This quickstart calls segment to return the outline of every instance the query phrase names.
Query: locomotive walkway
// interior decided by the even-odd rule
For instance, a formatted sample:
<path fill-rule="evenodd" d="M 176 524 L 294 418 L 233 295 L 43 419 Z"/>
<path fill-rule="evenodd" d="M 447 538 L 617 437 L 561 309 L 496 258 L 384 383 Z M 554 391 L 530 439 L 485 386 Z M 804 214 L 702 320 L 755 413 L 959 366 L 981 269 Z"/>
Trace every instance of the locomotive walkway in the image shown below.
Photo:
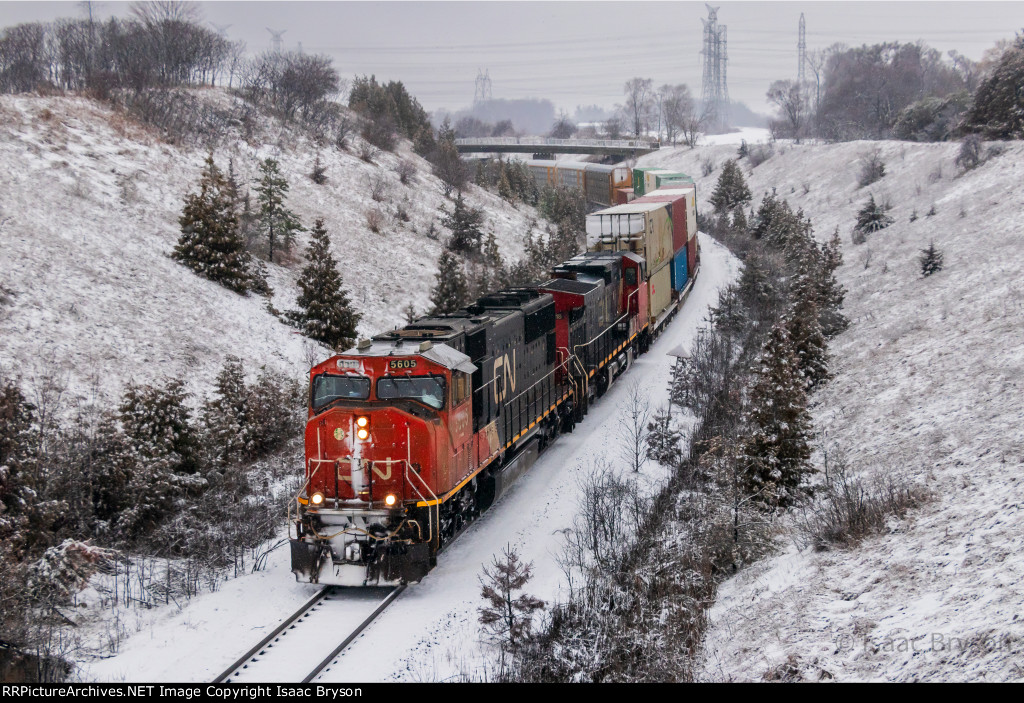
<path fill-rule="evenodd" d="M 510 153 L 514 152 L 538 154 L 584 154 L 638 156 L 656 151 L 660 148 L 660 142 L 649 140 L 560 139 L 539 137 L 494 137 L 490 138 L 462 138 L 454 140 L 459 153 Z"/>

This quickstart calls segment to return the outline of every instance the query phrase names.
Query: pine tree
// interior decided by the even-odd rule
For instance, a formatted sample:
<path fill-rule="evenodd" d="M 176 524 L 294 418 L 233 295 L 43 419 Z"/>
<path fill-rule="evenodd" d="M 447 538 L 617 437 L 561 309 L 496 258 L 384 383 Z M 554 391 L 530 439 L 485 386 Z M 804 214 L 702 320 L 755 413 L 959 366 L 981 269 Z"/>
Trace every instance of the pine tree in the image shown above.
<path fill-rule="evenodd" d="M 715 212 L 720 214 L 727 213 L 751 201 L 752 196 L 736 160 L 728 160 L 724 165 L 711 199 Z"/>
<path fill-rule="evenodd" d="M 927 277 L 942 270 L 943 266 L 943 254 L 935 246 L 933 241 L 927 249 L 921 250 L 921 255 L 919 261 L 921 268 L 922 276 Z"/>
<path fill-rule="evenodd" d="M 260 163 L 261 178 L 256 183 L 257 201 L 259 205 L 259 225 L 261 233 L 267 237 L 269 248 L 267 261 L 273 262 L 274 251 L 280 246 L 286 251 L 290 251 L 295 235 L 304 230 L 296 216 L 284 204 L 284 199 L 289 189 L 287 181 L 281 173 L 278 162 L 270 157 Z"/>
<path fill-rule="evenodd" d="M 505 200 L 511 202 L 515 200 L 515 194 L 509 176 L 509 170 L 503 160 L 499 160 L 499 175 L 497 187 L 498 195 Z"/>
<path fill-rule="evenodd" d="M 746 234 L 748 229 L 748 223 L 742 207 L 738 207 L 733 210 L 731 225 L 731 228 L 734 233 L 741 235 Z"/>
<path fill-rule="evenodd" d="M 504 262 L 499 250 L 494 232 L 490 231 L 483 247 L 483 265 L 481 277 L 482 279 L 480 287 L 483 295 L 504 286 L 507 276 Z"/>
<path fill-rule="evenodd" d="M 211 153 L 206 160 L 206 165 L 202 173 L 199 192 L 186 195 L 183 213 L 179 219 L 181 235 L 171 256 L 199 274 L 243 295 L 252 286 L 251 262 L 240 231 L 232 187 L 215 164 Z"/>
<path fill-rule="evenodd" d="M 791 347 L 797 358 L 800 371 L 806 381 L 808 392 L 829 378 L 827 344 L 820 322 L 819 275 L 815 259 L 808 257 L 802 261 L 791 286 L 791 306 L 783 321 L 789 337 Z"/>
<path fill-rule="evenodd" d="M 745 419 L 752 429 L 742 448 L 749 493 L 765 503 L 782 507 L 790 506 L 805 489 L 806 477 L 814 470 L 808 461 L 811 455 L 812 421 L 806 408 L 807 402 L 804 380 L 799 370 L 799 364 L 784 325 L 774 327 L 762 352 L 750 398 L 750 408 Z"/>
<path fill-rule="evenodd" d="M 0 474 L 0 544 L 19 561 L 34 540 L 32 528 L 32 514 L 36 499 L 33 480 L 34 468 L 38 459 L 36 455 L 33 427 L 35 421 L 34 408 L 24 397 L 17 385 L 12 381 L 0 379 Z"/>
<path fill-rule="evenodd" d="M 465 306 L 468 302 L 469 294 L 468 283 L 459 260 L 450 250 L 444 250 L 439 260 L 435 287 L 431 294 L 431 303 L 433 304 L 432 315 L 439 315 L 453 312 Z"/>
<path fill-rule="evenodd" d="M 515 594 L 523 589 L 532 576 L 532 563 L 523 563 L 515 550 L 507 546 L 503 551 L 503 559 L 493 558 L 491 568 L 485 567 L 481 579 L 481 596 L 488 604 L 479 609 L 479 620 L 499 641 L 513 647 L 530 633 L 533 612 L 545 608 L 545 602 L 525 593 Z"/>
<path fill-rule="evenodd" d="M 357 333 L 356 327 L 361 316 L 353 311 L 349 298 L 342 286 L 342 279 L 330 249 L 330 241 L 322 220 L 318 219 L 313 227 L 306 255 L 307 263 L 300 276 L 298 284 L 302 291 L 297 301 L 301 311 L 296 319 L 305 335 L 334 349 L 346 348 L 354 343 Z"/>
<path fill-rule="evenodd" d="M 183 380 L 171 380 L 162 387 L 129 385 L 125 391 L 119 411 L 119 418 L 134 455 L 133 460 L 140 468 L 131 474 L 127 488 L 128 500 L 126 508 L 117 516 L 117 532 L 124 540 L 135 538 L 152 530 L 177 508 L 187 493 L 197 491 L 206 486 L 206 479 L 199 474 L 199 440 L 192 425 Z"/>
<path fill-rule="evenodd" d="M 980 131 L 987 139 L 1024 139 L 1024 91 L 1020 90 L 1024 82 L 1024 35 L 1019 35 L 1015 41 L 1014 45 L 1003 52 L 997 65 L 979 86 L 974 97 L 974 103 L 965 120 L 965 127 L 973 131 Z"/>
<path fill-rule="evenodd" d="M 310 178 L 316 185 L 324 185 L 327 181 L 326 168 L 322 163 L 319 155 L 317 153 L 312 170 L 310 174 Z"/>
<path fill-rule="evenodd" d="M 822 329 L 827 338 L 832 338 L 847 328 L 849 320 L 840 312 L 845 298 L 845 289 L 838 282 L 835 275 L 842 262 L 841 242 L 837 226 L 832 237 L 821 249 L 819 285 L 820 316 Z"/>
<path fill-rule="evenodd" d="M 224 466 L 243 451 L 246 445 L 244 430 L 246 426 L 248 407 L 247 391 L 242 363 L 238 357 L 228 356 L 216 379 L 215 388 L 216 396 L 206 403 L 203 409 L 203 426 L 205 433 L 205 446 L 211 465 L 219 468 Z"/>
<path fill-rule="evenodd" d="M 762 239 L 785 248 L 793 237 L 800 237 L 809 236 L 810 223 L 799 214 L 793 212 L 786 200 L 778 197 L 774 189 L 770 193 L 766 193 L 750 227 L 751 236 L 757 239 Z"/>
<path fill-rule="evenodd" d="M 872 194 L 868 201 L 858 213 L 857 220 L 854 231 L 862 234 L 866 234 L 878 231 L 887 227 L 895 221 L 886 214 L 886 209 L 877 204 Z"/>
<path fill-rule="evenodd" d="M 459 192 L 453 206 L 452 213 L 445 213 L 441 223 L 453 233 L 448 248 L 461 253 L 475 253 L 480 251 L 481 242 L 483 234 L 480 228 L 483 222 L 483 212 L 465 204 L 461 191 Z"/>

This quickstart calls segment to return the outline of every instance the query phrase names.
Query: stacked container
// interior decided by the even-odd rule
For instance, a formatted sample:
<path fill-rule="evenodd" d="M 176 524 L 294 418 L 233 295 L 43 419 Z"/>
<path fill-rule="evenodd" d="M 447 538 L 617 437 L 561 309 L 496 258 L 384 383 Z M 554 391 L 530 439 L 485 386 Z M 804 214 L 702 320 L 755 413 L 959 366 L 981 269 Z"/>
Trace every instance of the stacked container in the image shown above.
<path fill-rule="evenodd" d="M 588 251 L 630 251 L 644 257 L 649 285 L 650 315 L 653 322 L 672 302 L 673 222 L 668 202 L 635 202 L 606 209 L 586 216 L 587 240 Z"/>
<path fill-rule="evenodd" d="M 697 229 L 696 218 L 696 197 L 695 184 L 679 184 L 656 190 L 643 197 L 636 199 L 634 203 L 668 203 L 670 216 L 672 218 L 673 244 L 672 287 L 678 291 L 684 289 L 689 277 L 696 267 L 696 233 Z"/>

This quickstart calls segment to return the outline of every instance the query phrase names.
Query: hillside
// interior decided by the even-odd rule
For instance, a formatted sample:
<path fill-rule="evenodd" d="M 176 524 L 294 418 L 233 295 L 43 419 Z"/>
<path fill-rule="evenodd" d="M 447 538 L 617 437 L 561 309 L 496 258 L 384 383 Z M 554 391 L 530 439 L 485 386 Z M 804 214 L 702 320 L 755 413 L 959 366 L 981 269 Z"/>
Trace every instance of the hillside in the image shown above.
<path fill-rule="evenodd" d="M 0 328 L 0 369 L 31 385 L 44 376 L 56 376 L 80 394 L 97 384 L 105 396 L 117 395 L 126 381 L 186 375 L 195 391 L 207 388 L 228 353 L 243 357 L 250 372 L 264 365 L 299 379 L 313 358 L 324 354 L 267 311 L 264 297 L 242 297 L 198 276 L 168 257 L 178 238 L 183 197 L 195 188 L 206 152 L 203 148 L 164 143 L 155 132 L 98 103 L 81 97 L 0 96 Z M 407 304 L 425 313 L 445 233 L 438 219 L 445 200 L 429 165 L 402 142 L 396 154 L 380 152 L 371 165 L 356 157 L 361 139 L 353 135 L 348 151 L 316 147 L 301 133 L 264 115 L 252 136 L 226 135 L 214 158 L 225 171 L 230 158 L 241 182 L 252 184 L 260 158 L 275 157 L 291 187 L 286 203 L 307 227 L 323 217 L 355 309 L 363 314 L 359 333 L 366 336 L 404 322 Z M 537 215 L 531 208 L 516 209 L 496 197 L 471 185 L 466 201 L 486 211 L 485 230 L 492 229 L 506 258 L 519 259 L 530 218 Z M 269 265 L 274 307 L 281 311 L 294 308 L 306 237 L 301 235 L 288 266 Z M 366 212 L 376 207 L 391 214 L 400 203 L 409 213 L 408 223 L 389 216 L 380 235 L 368 230 Z M 418 174 L 404 186 L 393 169 L 401 158 L 414 163 Z M 320 187 L 308 178 L 317 152 L 326 170 L 328 182 Z M 371 199 L 369 183 L 381 177 L 386 181 L 383 203 Z M 207 101 L 223 104 L 236 99 L 219 90 L 199 91 Z M 439 241 L 425 235 L 432 221 L 438 222 Z"/>
<path fill-rule="evenodd" d="M 1024 143 L 999 143 L 1002 153 L 966 174 L 955 166 L 958 144 L 854 143 L 830 145 L 776 145 L 774 156 L 752 170 L 747 160 L 740 162 L 757 203 L 772 188 L 810 216 L 820 239 L 839 227 L 845 262 L 838 275 L 848 291 L 844 310 L 853 324 L 831 344 L 836 378 L 811 399 L 821 449 L 844 452 L 861 475 L 897 474 L 930 490 L 934 499 L 904 522 L 891 522 L 889 534 L 868 539 L 855 549 L 823 552 L 800 551 L 784 528 L 780 554 L 740 573 L 721 587 L 705 647 L 705 677 L 711 680 L 760 680 L 771 670 L 807 680 L 1021 680 L 1020 654 L 1024 648 L 1024 568 L 1019 517 L 1024 500 L 1024 408 L 1020 403 L 1024 363 L 1024 258 L 1020 255 L 1024 172 Z M 735 144 L 658 153 L 640 159 L 640 164 L 669 166 L 695 175 L 704 212 L 724 161 L 737 155 Z M 892 202 L 893 224 L 857 247 L 849 239 L 857 211 L 870 195 Z M 864 189 L 856 185 L 862 157 L 877 147 L 886 166 L 886 177 Z M 922 279 L 917 256 L 932 241 L 945 254 L 945 270 Z M 701 176 L 704 159 L 715 165 L 710 176 Z"/>

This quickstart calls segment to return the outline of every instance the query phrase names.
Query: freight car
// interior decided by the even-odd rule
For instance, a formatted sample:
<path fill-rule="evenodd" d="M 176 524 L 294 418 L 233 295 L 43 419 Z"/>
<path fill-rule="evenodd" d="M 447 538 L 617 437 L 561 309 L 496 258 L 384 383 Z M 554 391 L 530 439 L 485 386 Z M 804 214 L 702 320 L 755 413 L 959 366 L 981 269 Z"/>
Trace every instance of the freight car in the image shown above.
<path fill-rule="evenodd" d="M 303 582 L 360 586 L 418 582 L 436 563 L 438 553 L 528 469 L 548 443 L 583 419 L 589 407 L 644 352 L 683 303 L 698 269 L 684 266 L 686 281 L 671 278 L 676 257 L 675 222 L 683 221 L 694 200 L 672 194 L 670 200 L 617 206 L 587 217 L 588 251 L 556 266 L 547 282 L 495 292 L 452 314 L 421 318 L 403 327 L 374 337 L 311 368 L 303 486 L 295 501 L 290 542 L 293 573 Z"/>
<path fill-rule="evenodd" d="M 584 191 L 588 202 L 605 207 L 616 204 L 616 190 L 630 187 L 632 176 L 631 170 L 624 166 L 614 166 L 584 162 L 568 161 L 528 160 L 526 164 L 538 188 L 562 186 L 577 188 Z"/>

